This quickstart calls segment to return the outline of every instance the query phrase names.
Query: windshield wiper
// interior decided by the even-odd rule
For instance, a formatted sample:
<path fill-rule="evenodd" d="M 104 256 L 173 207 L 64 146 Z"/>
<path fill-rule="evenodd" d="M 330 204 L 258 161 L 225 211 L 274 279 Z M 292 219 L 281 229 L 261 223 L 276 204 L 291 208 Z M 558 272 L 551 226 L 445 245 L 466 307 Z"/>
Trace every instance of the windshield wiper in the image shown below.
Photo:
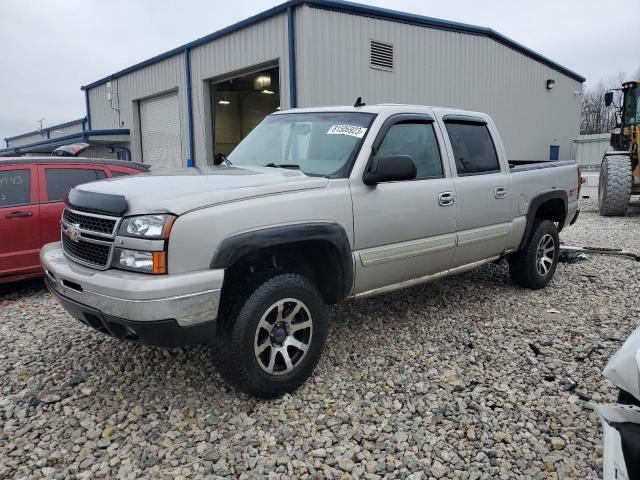
<path fill-rule="evenodd" d="M 263 166 L 268 167 L 278 168 L 293 169 L 300 169 L 300 165 L 296 164 L 276 164 L 272 162 L 265 165 Z"/>

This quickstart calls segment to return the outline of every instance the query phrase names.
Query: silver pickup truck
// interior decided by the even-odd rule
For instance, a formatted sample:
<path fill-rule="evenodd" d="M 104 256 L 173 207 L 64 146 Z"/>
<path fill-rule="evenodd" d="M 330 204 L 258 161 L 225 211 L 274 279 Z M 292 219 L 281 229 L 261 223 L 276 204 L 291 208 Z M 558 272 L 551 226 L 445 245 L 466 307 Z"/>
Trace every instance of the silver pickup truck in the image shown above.
<path fill-rule="evenodd" d="M 485 114 L 451 109 L 401 105 L 370 106 L 299 109 L 274 113 L 261 122 L 218 166 L 154 172 L 133 177 L 110 179 L 79 186 L 69 192 L 62 218 L 61 242 L 45 246 L 41 253 L 47 286 L 72 315 L 87 325 L 115 338 L 168 347 L 211 340 L 221 374 L 235 387 L 258 397 L 273 397 L 296 389 L 310 375 L 320 356 L 327 333 L 326 305 L 403 288 L 464 271 L 506 257 L 514 283 L 528 288 L 539 289 L 550 283 L 556 268 L 559 245 L 558 231 L 576 220 L 578 213 L 579 174 L 573 161 L 509 162 L 493 120 Z"/>

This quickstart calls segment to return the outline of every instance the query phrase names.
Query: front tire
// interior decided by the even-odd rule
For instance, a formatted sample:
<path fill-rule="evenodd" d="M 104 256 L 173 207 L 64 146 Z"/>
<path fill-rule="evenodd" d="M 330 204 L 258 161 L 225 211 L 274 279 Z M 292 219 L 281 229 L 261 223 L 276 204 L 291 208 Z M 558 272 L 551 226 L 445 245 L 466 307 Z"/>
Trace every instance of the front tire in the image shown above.
<path fill-rule="evenodd" d="M 599 211 L 601 216 L 624 216 L 631 198 L 633 180 L 632 175 L 631 160 L 628 156 L 622 155 L 610 155 L 604 157 L 601 167 L 599 179 L 598 194 Z"/>
<path fill-rule="evenodd" d="M 557 266 L 560 242 L 558 233 L 555 224 L 549 220 L 536 220 L 533 225 L 527 242 L 524 248 L 508 257 L 508 263 L 512 280 L 520 286 L 534 290 L 543 288 L 552 280 Z"/>
<path fill-rule="evenodd" d="M 230 295 L 222 309 L 216 346 L 216 362 L 223 378 L 236 389 L 260 398 L 274 398 L 293 391 L 300 387 L 312 373 L 321 355 L 327 332 L 327 319 L 326 306 L 320 293 L 313 283 L 301 275 L 287 273 L 261 277 L 249 285 L 244 294 Z"/>

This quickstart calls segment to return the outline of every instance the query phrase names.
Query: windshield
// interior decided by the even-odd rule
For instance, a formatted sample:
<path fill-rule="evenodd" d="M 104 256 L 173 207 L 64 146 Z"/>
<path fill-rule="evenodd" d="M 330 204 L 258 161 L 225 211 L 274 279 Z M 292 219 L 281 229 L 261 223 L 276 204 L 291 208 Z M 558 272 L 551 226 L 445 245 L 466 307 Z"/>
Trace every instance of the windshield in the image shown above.
<path fill-rule="evenodd" d="M 302 113 L 280 114 L 266 117 L 228 156 L 232 164 L 240 166 L 267 166 L 298 169 L 308 175 L 338 178 L 347 176 L 352 162 L 374 118 L 374 114 L 341 112 L 343 113 Z"/>
<path fill-rule="evenodd" d="M 640 87 L 636 86 L 625 91 L 624 108 L 624 124 L 629 125 L 640 124 Z"/>

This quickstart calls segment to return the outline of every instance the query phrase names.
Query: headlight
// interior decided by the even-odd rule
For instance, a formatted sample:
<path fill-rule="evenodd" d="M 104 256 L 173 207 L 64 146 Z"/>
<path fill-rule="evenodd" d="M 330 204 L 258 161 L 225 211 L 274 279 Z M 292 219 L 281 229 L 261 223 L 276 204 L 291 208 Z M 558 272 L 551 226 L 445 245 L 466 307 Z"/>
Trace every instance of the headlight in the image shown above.
<path fill-rule="evenodd" d="M 166 252 L 162 251 L 158 252 L 150 252 L 116 248 L 114 254 L 113 266 L 117 268 L 145 273 L 162 274 L 166 273 Z"/>
<path fill-rule="evenodd" d="M 152 239 L 168 239 L 171 228 L 176 217 L 172 215 L 162 214 L 156 215 L 145 215 L 126 218 L 123 220 L 119 229 L 119 235 Z"/>

